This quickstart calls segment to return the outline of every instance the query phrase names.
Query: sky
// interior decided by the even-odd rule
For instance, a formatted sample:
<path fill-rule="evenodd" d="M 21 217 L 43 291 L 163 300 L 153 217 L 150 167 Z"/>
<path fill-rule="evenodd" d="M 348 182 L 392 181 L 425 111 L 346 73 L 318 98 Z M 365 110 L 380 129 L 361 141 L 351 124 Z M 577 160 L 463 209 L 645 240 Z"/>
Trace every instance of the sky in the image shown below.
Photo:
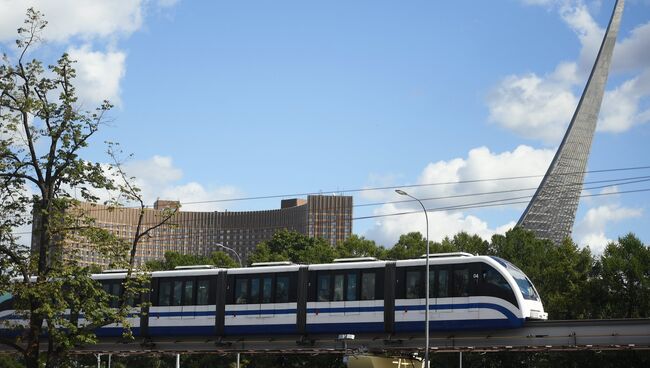
<path fill-rule="evenodd" d="M 518 197 L 518 204 L 429 212 L 430 238 L 437 241 L 463 230 L 486 238 L 506 231 L 515 224 L 549 164 L 574 111 L 610 17 L 614 1 L 561 0 L 429 1 L 224 1 L 192 2 L 184 0 L 0 0 L 0 42 L 3 52 L 15 52 L 13 42 L 28 5 L 42 11 L 49 23 L 40 46 L 30 55 L 52 63 L 64 51 L 77 61 L 77 89 L 82 107 L 92 109 L 106 98 L 115 105 L 108 123 L 83 154 L 87 159 L 108 163 L 105 141 L 120 142 L 123 150 L 134 155 L 125 168 L 135 177 L 148 204 L 159 198 L 182 201 L 184 211 L 243 211 L 279 208 L 280 197 L 262 200 L 222 200 L 264 196 L 290 197 L 294 194 L 317 193 L 355 196 L 353 232 L 389 247 L 405 232 L 426 230 L 422 212 L 399 216 L 372 217 L 419 210 L 415 202 L 386 203 L 405 200 L 391 189 L 360 191 L 354 189 L 400 186 L 418 198 L 440 198 L 423 202 L 433 209 Z M 650 0 L 628 0 L 587 169 L 592 171 L 650 166 Z M 650 169 L 589 172 L 574 227 L 573 240 L 599 254 L 607 243 L 631 231 L 649 243 L 650 192 L 625 193 L 650 188 Z M 475 195 L 495 191 L 512 191 L 504 194 Z M 528 179 L 491 180 L 524 176 Z"/>

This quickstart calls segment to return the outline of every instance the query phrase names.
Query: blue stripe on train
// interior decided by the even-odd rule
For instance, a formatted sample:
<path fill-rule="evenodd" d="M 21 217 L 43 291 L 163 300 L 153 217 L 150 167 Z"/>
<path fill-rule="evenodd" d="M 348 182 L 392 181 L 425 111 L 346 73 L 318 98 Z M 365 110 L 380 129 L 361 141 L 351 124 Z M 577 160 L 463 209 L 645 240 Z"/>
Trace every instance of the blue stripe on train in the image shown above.
<path fill-rule="evenodd" d="M 325 308 L 308 308 L 306 313 L 314 313 L 312 314 L 321 313 L 350 313 L 373 312 L 384 312 L 384 306 L 379 306 L 377 307 L 347 307 Z"/>
<path fill-rule="evenodd" d="M 213 311 L 199 311 L 193 312 L 189 311 L 191 312 L 151 312 L 148 314 L 152 317 L 188 317 L 193 316 L 197 317 L 202 316 L 215 316 L 217 312 Z"/>
<path fill-rule="evenodd" d="M 255 325 L 245 325 L 225 326 L 224 331 L 226 335 L 250 335 L 257 334 L 262 335 L 285 334 L 292 334 L 297 333 L 297 326 L 294 324 L 257 324 Z"/>
<path fill-rule="evenodd" d="M 226 311 L 225 314 L 227 316 L 249 315 L 268 314 L 266 315 L 279 314 L 277 315 L 284 314 L 296 314 L 298 309 L 273 309 L 251 310 L 236 310 Z"/>
<path fill-rule="evenodd" d="M 497 304 L 489 303 L 469 303 L 467 304 L 435 304 L 429 306 L 429 310 L 447 310 L 470 309 L 490 309 L 495 310 L 501 313 L 509 320 L 517 320 L 521 319 L 514 315 L 510 310 L 503 306 Z M 394 311 L 422 310 L 426 309 L 424 305 L 416 305 L 412 306 L 396 306 Z"/>

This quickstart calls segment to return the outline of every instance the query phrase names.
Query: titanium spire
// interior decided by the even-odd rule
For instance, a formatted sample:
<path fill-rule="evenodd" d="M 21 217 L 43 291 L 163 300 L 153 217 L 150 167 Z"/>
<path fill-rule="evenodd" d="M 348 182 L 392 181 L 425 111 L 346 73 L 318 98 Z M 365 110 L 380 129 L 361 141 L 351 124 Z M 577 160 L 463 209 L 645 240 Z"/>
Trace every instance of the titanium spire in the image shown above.
<path fill-rule="evenodd" d="M 587 162 L 607 79 L 617 35 L 624 6 L 624 0 L 617 0 L 606 32 L 595 62 L 579 103 L 562 141 L 541 183 L 531 201 L 519 220 L 518 225 L 534 232 L 538 237 L 551 240 L 559 245 L 566 237 L 570 237 L 574 223 L 585 174 Z"/>

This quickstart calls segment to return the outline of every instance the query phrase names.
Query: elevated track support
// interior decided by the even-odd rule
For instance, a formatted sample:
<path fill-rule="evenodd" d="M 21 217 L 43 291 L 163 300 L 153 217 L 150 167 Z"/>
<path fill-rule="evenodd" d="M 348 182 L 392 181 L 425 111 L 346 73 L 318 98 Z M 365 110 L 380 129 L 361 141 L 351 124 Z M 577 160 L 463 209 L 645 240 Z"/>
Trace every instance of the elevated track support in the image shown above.
<path fill-rule="evenodd" d="M 322 354 L 327 353 L 352 355 L 365 353 L 376 354 L 409 354 L 420 352 L 424 345 L 424 333 L 402 333 L 398 334 L 315 335 L 301 336 L 290 335 L 221 337 L 207 336 L 180 336 L 158 337 L 144 340 L 140 338 L 128 341 L 118 338 L 100 338 L 97 344 L 79 348 L 75 352 L 80 354 L 89 353 L 137 354 L 160 353 L 207 353 L 226 354 L 230 353 L 263 354 Z M 584 320 L 527 322 L 523 328 L 506 330 L 447 332 L 431 332 L 431 352 L 438 352 L 559 351 L 600 350 L 650 350 L 650 319 L 621 319 L 619 320 Z M 0 345 L 0 352 L 11 352 L 10 348 Z"/>

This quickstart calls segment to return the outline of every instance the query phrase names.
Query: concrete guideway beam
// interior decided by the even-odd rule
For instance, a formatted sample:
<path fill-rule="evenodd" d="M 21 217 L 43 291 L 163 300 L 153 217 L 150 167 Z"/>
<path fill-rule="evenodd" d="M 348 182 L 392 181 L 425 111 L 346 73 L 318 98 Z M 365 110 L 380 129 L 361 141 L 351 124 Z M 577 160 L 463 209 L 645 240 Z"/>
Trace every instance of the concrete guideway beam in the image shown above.
<path fill-rule="evenodd" d="M 639 350 L 650 349 L 650 319 L 619 319 L 609 320 L 536 321 L 527 323 L 520 329 L 450 332 L 430 332 L 431 352 L 487 351 L 566 351 L 589 350 Z M 132 354 L 161 353 L 234 353 L 239 352 L 248 354 L 291 353 L 311 354 L 316 353 L 352 354 L 361 353 L 414 353 L 422 350 L 424 337 L 421 332 L 388 335 L 384 334 L 356 334 L 354 340 L 347 340 L 344 345 L 334 334 L 299 336 L 290 335 L 256 336 L 243 336 L 219 338 L 213 336 L 159 337 L 144 341 L 140 338 L 130 341 L 125 341 L 119 338 L 100 338 L 98 344 L 84 347 L 74 351 L 81 354 L 92 353 L 128 353 Z M 0 345 L 0 352 L 12 352 L 8 348 Z"/>

